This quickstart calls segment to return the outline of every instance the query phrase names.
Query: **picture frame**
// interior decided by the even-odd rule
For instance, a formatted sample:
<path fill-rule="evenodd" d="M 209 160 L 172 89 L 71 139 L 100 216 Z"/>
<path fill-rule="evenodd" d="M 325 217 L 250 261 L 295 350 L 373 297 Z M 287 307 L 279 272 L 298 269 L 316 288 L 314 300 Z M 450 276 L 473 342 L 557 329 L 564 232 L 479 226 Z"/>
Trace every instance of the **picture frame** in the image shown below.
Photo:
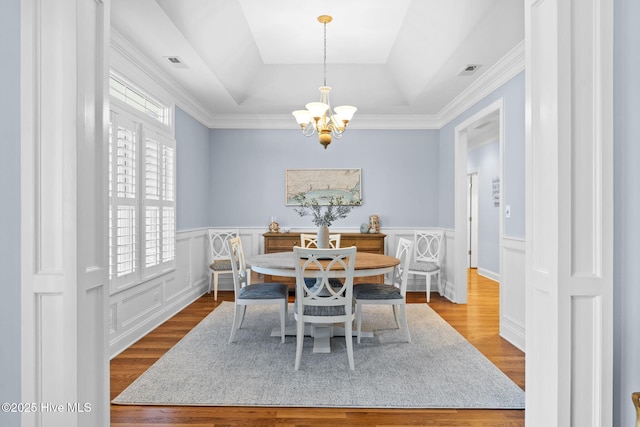
<path fill-rule="evenodd" d="M 332 198 L 342 197 L 342 201 L 344 205 L 356 206 L 362 204 L 362 180 L 360 168 L 337 168 L 333 169 L 285 169 L 285 204 L 288 206 L 299 206 L 300 202 L 295 199 L 295 195 L 304 195 L 307 200 L 317 199 L 319 205 L 327 206 Z"/>

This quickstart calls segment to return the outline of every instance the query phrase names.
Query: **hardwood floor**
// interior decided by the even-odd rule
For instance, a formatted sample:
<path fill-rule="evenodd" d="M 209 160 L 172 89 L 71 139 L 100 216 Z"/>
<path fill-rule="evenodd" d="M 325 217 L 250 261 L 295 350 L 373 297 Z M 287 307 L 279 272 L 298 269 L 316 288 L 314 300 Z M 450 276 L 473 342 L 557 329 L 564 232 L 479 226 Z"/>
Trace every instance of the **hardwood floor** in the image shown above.
<path fill-rule="evenodd" d="M 386 409 L 300 408 L 221 407 L 176 407 L 111 405 L 111 426 L 118 426 L 350 426 L 524 426 L 524 410 L 466 410 L 444 409 L 414 409 L 408 410 Z M 430 306 L 454 327 L 518 385 L 524 389 L 525 367 L 525 354 L 498 336 L 498 319 L 499 313 L 498 284 L 477 274 L 475 270 L 469 271 L 468 305 L 453 304 L 436 293 L 431 294 Z M 114 398 L 214 309 L 220 302 L 233 300 L 233 292 L 220 292 L 216 303 L 211 294 L 203 296 L 111 361 L 111 398 Z M 409 293 L 408 303 L 425 303 L 425 295 L 421 293 Z"/>

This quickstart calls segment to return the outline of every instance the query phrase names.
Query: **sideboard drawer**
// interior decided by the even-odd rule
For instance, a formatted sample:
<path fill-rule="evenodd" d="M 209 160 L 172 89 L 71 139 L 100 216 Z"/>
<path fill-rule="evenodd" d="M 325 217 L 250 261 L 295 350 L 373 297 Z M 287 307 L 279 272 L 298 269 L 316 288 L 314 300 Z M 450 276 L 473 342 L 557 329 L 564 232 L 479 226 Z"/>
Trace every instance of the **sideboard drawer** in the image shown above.
<path fill-rule="evenodd" d="M 356 246 L 358 251 L 380 254 L 384 254 L 384 237 L 381 242 L 379 239 L 375 239 L 351 238 L 345 236 L 341 236 L 341 247 Z"/>
<path fill-rule="evenodd" d="M 299 246 L 301 240 L 299 234 L 287 233 L 266 233 L 269 234 L 274 234 L 278 237 L 265 237 L 264 244 L 265 249 L 265 253 L 272 253 L 292 251 L 294 246 Z"/>

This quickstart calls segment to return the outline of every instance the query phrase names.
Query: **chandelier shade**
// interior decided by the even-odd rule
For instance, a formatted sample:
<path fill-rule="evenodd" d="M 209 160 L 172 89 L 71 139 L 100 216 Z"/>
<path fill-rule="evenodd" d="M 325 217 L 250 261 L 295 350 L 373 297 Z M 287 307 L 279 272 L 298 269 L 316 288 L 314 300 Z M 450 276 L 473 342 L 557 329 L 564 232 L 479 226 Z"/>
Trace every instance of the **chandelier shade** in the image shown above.
<path fill-rule="evenodd" d="M 330 87 L 326 85 L 326 24 L 332 21 L 332 17 L 327 15 L 320 15 L 317 20 L 324 25 L 324 85 L 319 88 L 320 92 L 320 101 L 307 103 L 304 110 L 297 110 L 292 112 L 296 121 L 301 128 L 303 135 L 310 136 L 317 134 L 320 143 L 326 148 L 331 142 L 333 137 L 340 138 L 357 110 L 357 107 L 345 105 L 332 108 L 330 104 L 329 97 Z"/>

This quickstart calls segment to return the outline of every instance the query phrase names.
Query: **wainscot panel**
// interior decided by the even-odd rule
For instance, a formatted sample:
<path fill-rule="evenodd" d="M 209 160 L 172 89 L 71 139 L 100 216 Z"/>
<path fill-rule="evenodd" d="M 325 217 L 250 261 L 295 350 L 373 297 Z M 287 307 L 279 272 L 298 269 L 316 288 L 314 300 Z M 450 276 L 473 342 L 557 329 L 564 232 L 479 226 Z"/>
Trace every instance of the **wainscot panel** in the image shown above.
<path fill-rule="evenodd" d="M 441 268 L 443 272 L 441 279 L 443 283 L 444 292 L 444 296 L 451 301 L 456 301 L 456 289 L 455 284 L 452 280 L 455 276 L 455 232 L 451 229 L 447 229 L 445 232 L 445 254 Z"/>
<path fill-rule="evenodd" d="M 507 238 L 503 238 L 501 247 L 502 253 L 502 279 L 500 283 L 500 295 L 501 299 L 500 312 L 500 335 L 505 339 L 521 350 L 525 351 L 525 241 L 521 239 Z"/>

